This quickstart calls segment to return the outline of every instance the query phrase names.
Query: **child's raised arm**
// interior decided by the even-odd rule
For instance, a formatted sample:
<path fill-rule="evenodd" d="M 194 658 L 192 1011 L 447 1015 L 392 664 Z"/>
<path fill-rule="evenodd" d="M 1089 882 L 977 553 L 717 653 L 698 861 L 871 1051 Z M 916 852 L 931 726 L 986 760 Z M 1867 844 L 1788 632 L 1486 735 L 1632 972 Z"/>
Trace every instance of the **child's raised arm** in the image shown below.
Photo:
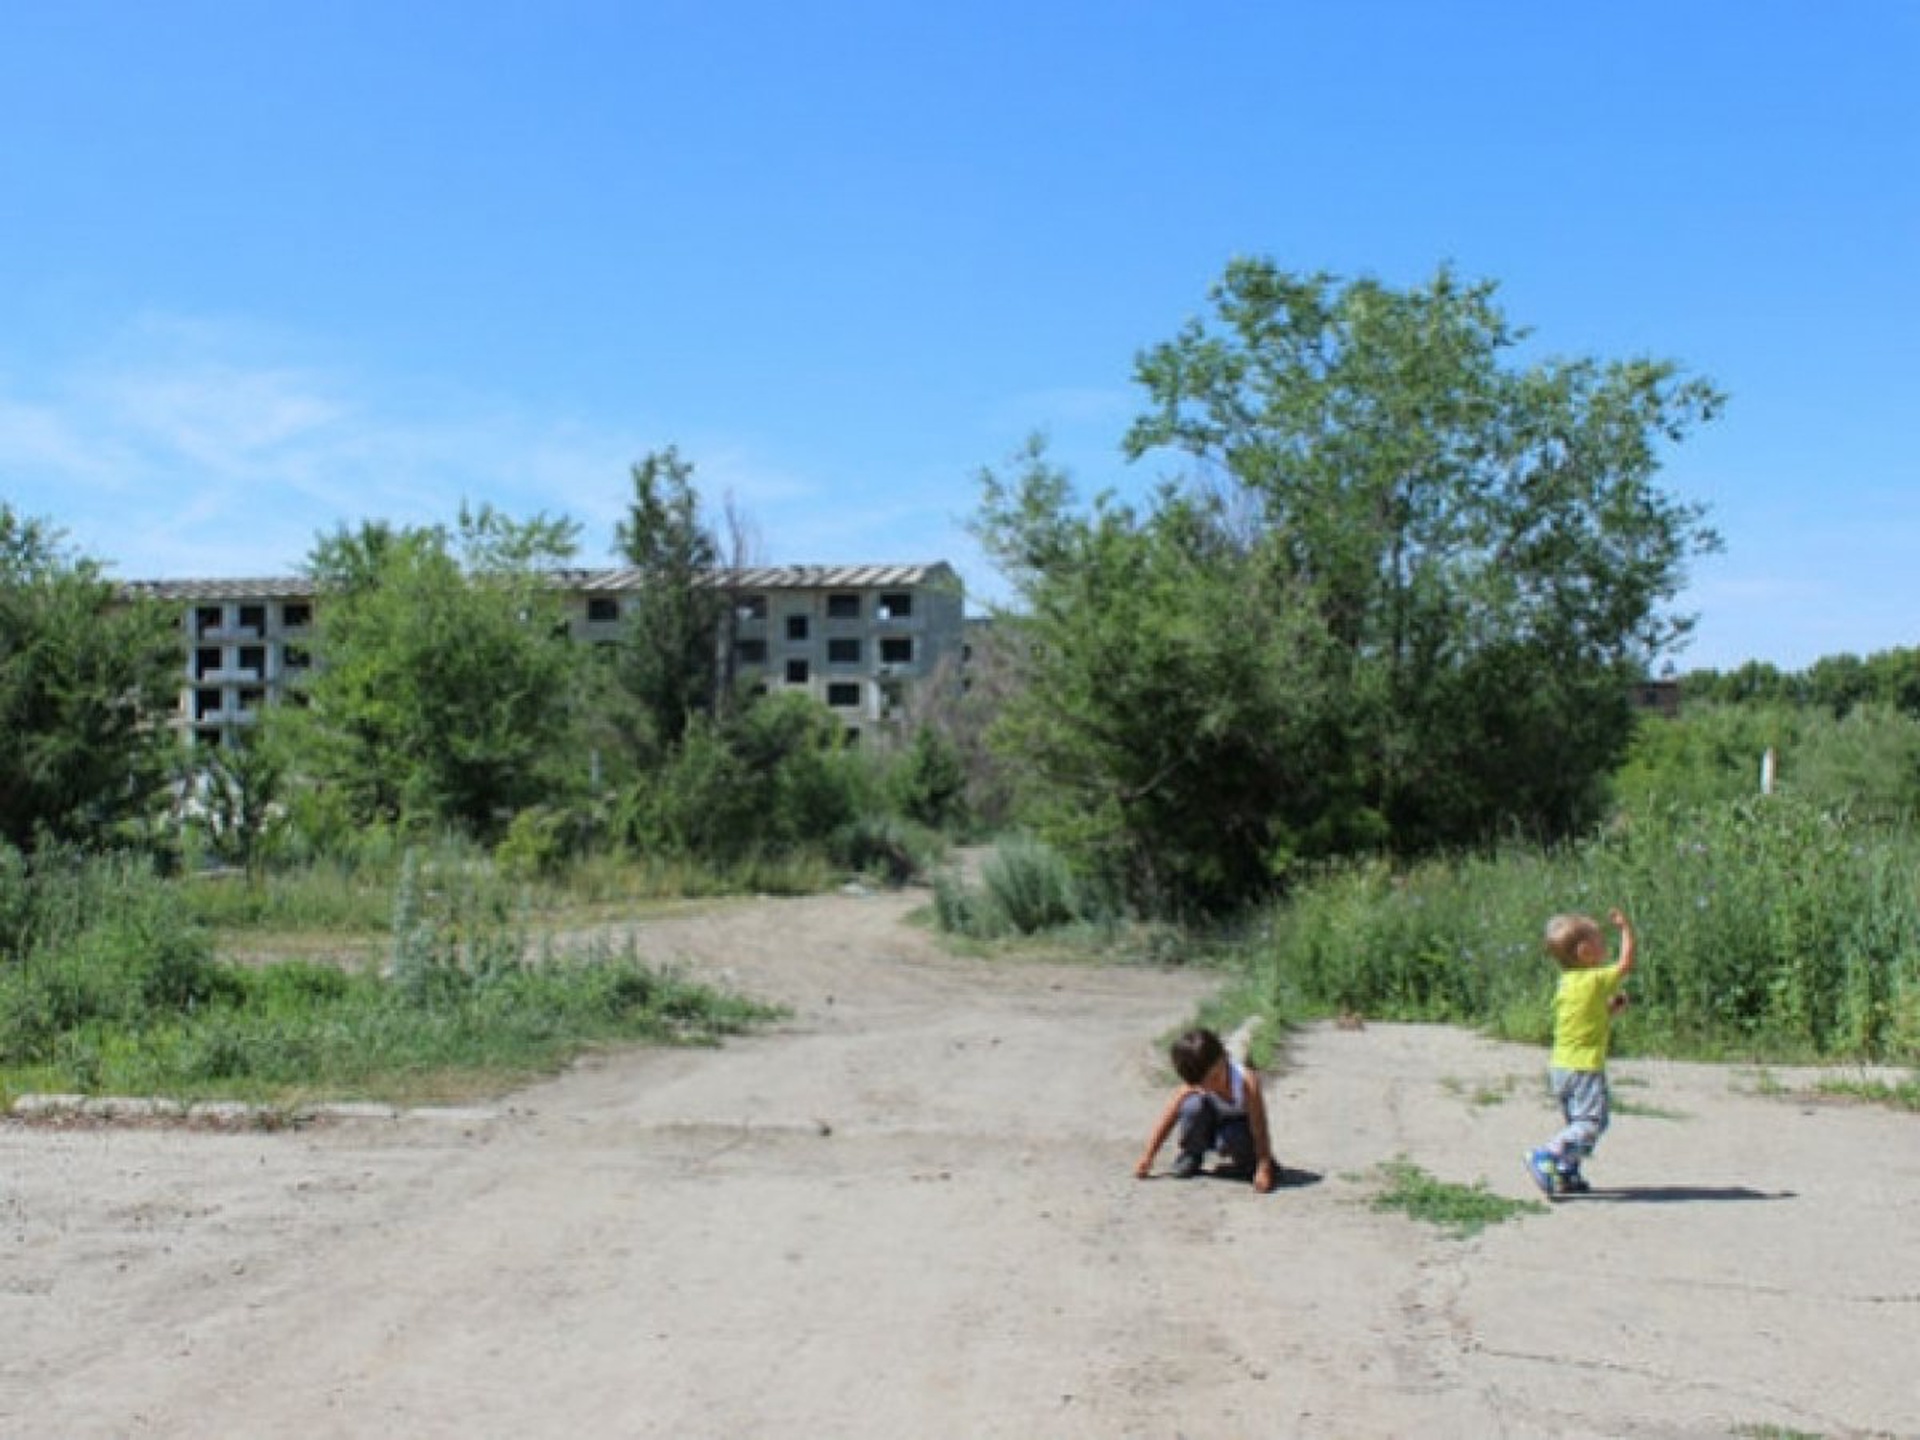
<path fill-rule="evenodd" d="M 1609 921 L 1619 933 L 1620 941 L 1618 968 L 1622 978 L 1632 971 L 1636 960 L 1637 944 L 1634 928 L 1623 910 L 1616 908 L 1609 913 Z"/>

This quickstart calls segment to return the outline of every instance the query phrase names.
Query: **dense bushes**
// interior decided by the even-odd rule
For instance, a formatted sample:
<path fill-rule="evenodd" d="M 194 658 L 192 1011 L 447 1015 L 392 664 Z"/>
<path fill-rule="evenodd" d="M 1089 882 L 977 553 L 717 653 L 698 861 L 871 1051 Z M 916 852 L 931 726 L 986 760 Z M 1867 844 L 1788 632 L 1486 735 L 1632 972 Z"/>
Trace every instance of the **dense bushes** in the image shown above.
<path fill-rule="evenodd" d="M 1493 857 L 1437 861 L 1397 874 L 1378 864 L 1333 868 L 1273 913 L 1273 938 L 1261 962 L 1265 998 L 1280 1013 L 1318 1007 L 1382 1016 L 1482 1023 L 1511 1038 L 1545 1039 L 1554 972 L 1538 940 L 1546 917 L 1557 911 L 1626 907 L 1641 929 L 1642 957 L 1622 1042 L 1692 1053 L 1760 1053 L 1920 1060 L 1920 840 L 1787 795 L 1622 815 L 1601 837 L 1554 853 L 1519 850 Z"/>
<path fill-rule="evenodd" d="M 1757 792 L 1763 754 L 1774 752 L 1777 786 L 1819 806 L 1844 806 L 1854 818 L 1898 821 L 1920 814 L 1920 719 L 1881 703 L 1862 703 L 1838 718 L 1823 709 L 1774 703 L 1690 705 L 1679 718 L 1644 717 L 1636 730 L 1626 762 L 1613 781 L 1614 794 L 1629 808 L 1723 802 Z"/>

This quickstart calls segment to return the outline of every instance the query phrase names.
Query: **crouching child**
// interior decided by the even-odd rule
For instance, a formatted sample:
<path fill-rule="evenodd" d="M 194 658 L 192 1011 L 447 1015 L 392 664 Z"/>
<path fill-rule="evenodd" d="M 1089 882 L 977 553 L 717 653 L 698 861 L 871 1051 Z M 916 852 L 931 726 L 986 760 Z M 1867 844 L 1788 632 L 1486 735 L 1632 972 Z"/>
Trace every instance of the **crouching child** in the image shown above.
<path fill-rule="evenodd" d="M 1175 1178 L 1186 1179 L 1201 1173 L 1210 1152 L 1218 1158 L 1211 1174 L 1249 1180 L 1261 1194 L 1273 1190 L 1277 1176 L 1260 1076 L 1256 1070 L 1232 1060 L 1219 1036 L 1210 1029 L 1196 1028 L 1185 1033 L 1171 1045 L 1170 1058 L 1181 1083 L 1168 1100 L 1134 1169 L 1137 1178 L 1149 1178 L 1157 1155 L 1170 1135 L 1176 1135 L 1176 1152 L 1170 1171 Z"/>

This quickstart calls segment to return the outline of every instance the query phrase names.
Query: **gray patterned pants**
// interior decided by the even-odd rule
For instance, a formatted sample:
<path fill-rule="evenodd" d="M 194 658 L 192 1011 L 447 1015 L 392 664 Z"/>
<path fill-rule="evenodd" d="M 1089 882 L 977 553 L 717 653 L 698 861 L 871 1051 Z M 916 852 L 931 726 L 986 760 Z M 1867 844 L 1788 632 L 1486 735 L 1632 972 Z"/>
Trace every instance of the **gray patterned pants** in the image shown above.
<path fill-rule="evenodd" d="M 1564 1127 L 1545 1147 L 1569 1169 L 1576 1169 L 1584 1158 L 1591 1154 L 1610 1123 L 1610 1093 L 1606 1073 L 1602 1071 L 1577 1071 L 1555 1068 L 1550 1071 L 1551 1087 L 1565 1122 Z"/>

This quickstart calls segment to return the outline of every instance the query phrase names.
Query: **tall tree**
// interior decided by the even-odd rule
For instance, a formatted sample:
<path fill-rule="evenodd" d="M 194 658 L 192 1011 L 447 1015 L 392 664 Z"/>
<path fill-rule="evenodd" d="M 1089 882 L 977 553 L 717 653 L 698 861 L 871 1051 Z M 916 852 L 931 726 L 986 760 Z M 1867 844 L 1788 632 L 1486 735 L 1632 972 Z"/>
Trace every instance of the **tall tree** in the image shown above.
<path fill-rule="evenodd" d="M 576 526 L 542 516 L 519 523 L 485 507 L 461 513 L 456 531 L 371 525 L 321 538 L 308 561 L 324 597 L 316 613 L 316 666 L 303 692 L 304 704 L 274 714 L 273 725 L 294 730 L 298 742 L 286 747 L 335 793 L 354 822 L 408 820 L 454 824 L 485 836 L 510 812 L 550 798 L 584 771 L 584 751 L 570 742 L 580 718 L 575 702 L 583 649 L 571 643 L 561 600 L 549 571 L 573 554 Z"/>
<path fill-rule="evenodd" d="M 176 613 L 151 601 L 124 601 L 96 562 L 67 551 L 59 532 L 0 503 L 0 737 L 0 838 L 23 849 L 40 833 L 84 843 L 106 840 L 120 822 L 142 818 L 152 810 L 164 779 L 170 738 L 162 720 L 176 698 L 180 663 Z"/>
<path fill-rule="evenodd" d="M 1125 437 L 1130 459 L 1168 451 L 1185 461 L 1142 516 L 1107 502 L 1081 517 L 1061 480 L 1035 468 L 1012 486 L 990 479 L 979 529 L 1020 587 L 1036 629 L 1034 685 L 1008 722 L 1049 757 L 1043 771 L 1072 814 L 1120 806 L 1106 832 L 1142 869 L 1179 855 L 1173 895 L 1211 905 L 1244 893 L 1252 875 L 1372 836 L 1405 850 L 1478 839 L 1515 825 L 1554 835 L 1586 822 L 1631 732 L 1627 682 L 1686 634 L 1690 621 L 1672 610 L 1687 559 L 1717 543 L 1699 511 L 1655 487 L 1660 449 L 1715 413 L 1721 397 L 1664 361 L 1514 361 L 1524 336 L 1497 309 L 1492 284 L 1463 284 L 1447 269 L 1416 289 L 1292 274 L 1254 258 L 1233 262 L 1212 294 L 1214 313 L 1140 356 L 1136 373 L 1149 405 Z M 1241 818 L 1209 832 L 1206 815 L 1224 803 Z M 1134 639 L 1099 617 L 1124 615 Z M 1189 816 L 1169 846 L 1169 816 Z"/>
<path fill-rule="evenodd" d="M 637 601 L 629 616 L 627 642 L 622 648 L 620 672 L 623 684 L 643 708 L 655 742 L 667 748 L 679 742 L 693 716 L 714 713 L 725 686 L 726 672 L 721 663 L 729 599 L 715 576 L 720 547 L 710 528 L 703 522 L 693 480 L 694 466 L 670 446 L 647 455 L 631 469 L 633 492 L 627 516 L 616 529 L 616 547 L 640 577 Z"/>

